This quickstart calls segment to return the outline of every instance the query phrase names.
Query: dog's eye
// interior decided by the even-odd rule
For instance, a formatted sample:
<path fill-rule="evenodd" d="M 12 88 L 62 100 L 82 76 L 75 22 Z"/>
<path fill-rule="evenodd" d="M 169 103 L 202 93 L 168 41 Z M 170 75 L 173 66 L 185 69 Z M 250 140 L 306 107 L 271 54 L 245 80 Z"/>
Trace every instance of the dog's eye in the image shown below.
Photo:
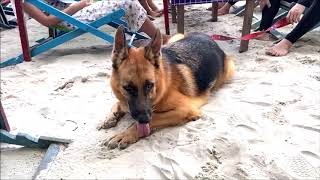
<path fill-rule="evenodd" d="M 148 92 L 154 87 L 154 83 L 149 81 L 146 81 L 145 85 L 145 89 L 147 93 Z"/>
<path fill-rule="evenodd" d="M 135 87 L 129 84 L 130 85 L 123 86 L 123 90 L 124 88 L 127 92 L 128 93 L 131 95 L 136 95 L 137 93 L 137 91 Z"/>

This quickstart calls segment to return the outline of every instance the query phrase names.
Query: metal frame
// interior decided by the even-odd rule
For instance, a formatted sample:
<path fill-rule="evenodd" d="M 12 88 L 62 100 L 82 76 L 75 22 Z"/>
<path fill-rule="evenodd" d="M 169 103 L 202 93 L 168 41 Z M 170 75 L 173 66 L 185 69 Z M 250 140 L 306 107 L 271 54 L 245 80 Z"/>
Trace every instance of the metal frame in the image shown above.
<path fill-rule="evenodd" d="M 14 21 L 10 20 L 7 19 L 6 15 L 12 16 L 14 15 L 12 9 L 10 8 L 8 8 L 4 6 L 0 3 L 0 27 L 7 29 L 11 29 L 16 27 L 17 25 L 18 24 Z"/>

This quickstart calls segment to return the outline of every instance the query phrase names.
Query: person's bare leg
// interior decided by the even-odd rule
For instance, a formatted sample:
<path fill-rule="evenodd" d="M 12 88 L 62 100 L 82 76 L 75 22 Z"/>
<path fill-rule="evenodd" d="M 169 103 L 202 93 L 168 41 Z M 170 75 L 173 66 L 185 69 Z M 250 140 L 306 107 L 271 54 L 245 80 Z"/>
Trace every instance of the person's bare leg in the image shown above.
<path fill-rule="evenodd" d="M 228 4 L 224 2 L 220 2 L 222 3 L 218 3 L 218 9 L 222 8 L 225 4 Z M 212 11 L 212 7 L 210 7 L 205 10 Z"/>
<path fill-rule="evenodd" d="M 272 47 L 268 50 L 266 52 L 267 55 L 274 56 L 284 56 L 288 54 L 289 50 L 292 46 L 293 44 L 289 41 L 286 39 L 281 40 L 279 43 L 278 43 Z"/>
<path fill-rule="evenodd" d="M 146 19 L 142 26 L 141 27 L 139 31 L 140 32 L 144 32 L 150 37 L 154 37 L 155 34 L 157 29 L 155 25 L 154 25 L 150 19 Z M 162 33 L 163 43 L 164 44 L 166 44 L 168 41 L 170 37 L 169 35 L 163 34 Z"/>
<path fill-rule="evenodd" d="M 155 3 L 154 4 L 153 0 L 147 0 L 147 2 L 151 9 L 156 12 L 161 13 L 163 12 L 163 9 L 159 9 Z"/>
<path fill-rule="evenodd" d="M 221 8 L 218 9 L 218 15 L 222 15 L 229 14 L 230 9 L 232 5 L 229 3 L 224 4 Z"/>
<path fill-rule="evenodd" d="M 161 13 L 155 12 L 152 10 L 147 2 L 147 0 L 139 0 L 139 1 L 142 6 L 147 12 L 147 14 L 153 17 L 159 17 L 163 14 Z"/>

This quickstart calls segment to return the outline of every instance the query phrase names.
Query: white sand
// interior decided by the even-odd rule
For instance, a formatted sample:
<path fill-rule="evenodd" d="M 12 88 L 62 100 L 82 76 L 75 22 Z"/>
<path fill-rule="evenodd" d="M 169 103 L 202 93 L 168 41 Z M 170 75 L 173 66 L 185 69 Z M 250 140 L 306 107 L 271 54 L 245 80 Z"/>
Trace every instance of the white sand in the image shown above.
<path fill-rule="evenodd" d="M 122 179 L 126 178 L 159 179 L 221 178 L 230 179 L 313 179 L 320 178 L 320 64 L 320 31 L 313 31 L 297 42 L 291 53 L 284 57 L 268 57 L 264 52 L 273 43 L 254 40 L 250 42 L 249 52 L 238 54 L 239 41 L 219 42 L 222 48 L 236 59 L 236 73 L 233 79 L 216 93 L 212 95 L 208 104 L 203 107 L 204 118 L 179 127 L 166 128 L 155 133 L 124 150 L 109 150 L 99 144 L 116 132 L 124 130 L 132 121 L 127 119 L 120 122 L 117 127 L 106 131 L 98 131 L 94 128 L 104 118 L 116 100 L 109 86 L 109 78 L 111 70 L 110 54 L 113 47 L 90 35 L 86 35 L 37 57 L 31 62 L 1 69 L 1 99 L 11 125 L 21 132 L 70 138 L 75 141 L 52 162 L 47 170 L 42 171 L 38 178 L 43 179 Z M 243 18 L 227 15 L 219 18 L 219 22 L 206 22 L 210 17 L 210 12 L 204 11 L 205 6 L 193 6 L 186 11 L 185 31 L 199 31 L 209 33 L 227 34 L 239 37 Z M 20 53 L 17 28 L 9 31 L 1 32 L 1 60 Z M 28 23 L 30 41 L 37 39 L 48 31 L 30 19 Z M 1 172 L 10 172 L 9 168 L 16 162 L 1 158 Z M 16 178 L 15 173 L 1 173 L 1 178 Z M 63 89 L 55 90 L 69 81 L 73 81 Z M 155 21 L 163 29 L 163 18 Z"/>

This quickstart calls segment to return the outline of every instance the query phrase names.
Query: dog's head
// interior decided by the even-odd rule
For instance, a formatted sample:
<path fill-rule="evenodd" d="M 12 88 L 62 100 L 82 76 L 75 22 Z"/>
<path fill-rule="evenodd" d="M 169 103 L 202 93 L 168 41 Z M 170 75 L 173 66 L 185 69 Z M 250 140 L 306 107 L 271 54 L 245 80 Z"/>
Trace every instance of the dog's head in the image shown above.
<path fill-rule="evenodd" d="M 162 39 L 160 31 L 158 30 L 147 47 L 137 48 L 129 48 L 127 44 L 123 27 L 120 25 L 115 34 L 115 41 L 112 56 L 113 75 L 113 80 L 116 81 L 117 90 L 127 103 L 131 116 L 137 121 L 144 124 L 149 122 L 151 120 L 152 112 L 152 102 L 156 96 L 157 86 L 156 80 L 157 78 L 157 72 L 159 71 L 161 60 L 161 52 Z"/>

